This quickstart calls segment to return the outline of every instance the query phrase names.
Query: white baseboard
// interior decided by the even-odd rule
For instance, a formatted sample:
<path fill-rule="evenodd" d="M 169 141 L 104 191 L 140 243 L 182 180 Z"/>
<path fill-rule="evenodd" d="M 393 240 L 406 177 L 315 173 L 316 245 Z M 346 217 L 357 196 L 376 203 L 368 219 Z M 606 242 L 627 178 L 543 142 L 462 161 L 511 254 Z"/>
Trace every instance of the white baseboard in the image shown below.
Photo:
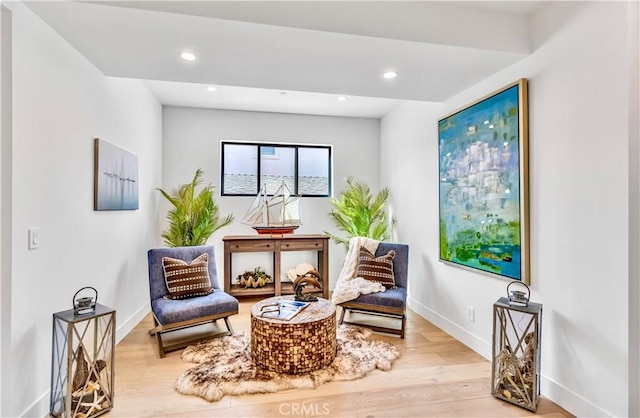
<path fill-rule="evenodd" d="M 562 407 L 577 417 L 613 417 L 614 415 L 600 408 L 589 401 L 547 377 L 541 374 L 541 394 Z"/>
<path fill-rule="evenodd" d="M 19 416 L 25 418 L 35 418 L 48 417 L 50 396 L 50 390 L 48 390 L 39 397 Z"/>
<path fill-rule="evenodd" d="M 587 400 L 542 374 L 541 375 L 541 394 L 574 415 L 580 417 L 612 417 L 613 415 L 600 408 Z M 490 361 L 492 348 L 491 343 L 484 340 L 425 306 L 410 298 L 408 300 L 408 308 L 438 327 Z"/>
<path fill-rule="evenodd" d="M 144 305 L 139 308 L 128 318 L 121 322 L 118 320 L 120 324 L 116 329 L 116 345 L 127 335 L 131 332 L 140 321 L 149 313 L 151 309 L 149 303 L 145 303 Z"/>
<path fill-rule="evenodd" d="M 410 309 L 458 340 L 488 360 L 491 360 L 491 352 L 492 348 L 490 343 L 482 339 L 425 306 L 410 298 L 408 300 L 408 307 Z"/>

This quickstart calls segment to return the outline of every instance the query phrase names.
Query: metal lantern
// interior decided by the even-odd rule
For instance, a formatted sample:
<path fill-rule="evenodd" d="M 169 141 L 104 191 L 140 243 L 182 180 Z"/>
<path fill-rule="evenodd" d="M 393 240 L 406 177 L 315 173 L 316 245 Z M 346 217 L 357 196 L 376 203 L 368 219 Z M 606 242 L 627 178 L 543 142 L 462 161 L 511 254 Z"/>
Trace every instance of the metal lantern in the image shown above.
<path fill-rule="evenodd" d="M 113 408 L 114 384 L 114 362 L 116 314 L 114 310 L 97 303 L 97 292 L 92 288 L 81 288 L 73 297 L 73 308 L 53 314 L 52 361 L 50 406 L 50 417 L 89 418 L 98 416 Z M 85 297 L 76 299 L 77 294 L 84 289 L 93 289 L 95 293 L 95 299 Z"/>
<path fill-rule="evenodd" d="M 540 372 L 541 328 L 542 304 L 530 302 L 530 290 L 524 283 L 512 282 L 507 287 L 507 297 L 502 297 L 493 304 L 493 344 L 492 357 L 493 361 L 491 394 L 498 398 L 535 412 L 538 402 L 540 391 Z M 526 287 L 526 292 L 518 290 L 508 291 L 513 284 L 518 284 Z"/>

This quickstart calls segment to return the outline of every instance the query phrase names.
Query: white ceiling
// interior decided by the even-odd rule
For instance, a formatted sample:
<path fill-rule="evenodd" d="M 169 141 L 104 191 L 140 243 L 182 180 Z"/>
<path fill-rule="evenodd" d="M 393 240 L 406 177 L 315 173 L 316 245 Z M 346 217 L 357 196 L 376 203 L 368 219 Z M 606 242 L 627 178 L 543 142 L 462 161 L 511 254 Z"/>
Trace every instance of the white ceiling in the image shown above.
<path fill-rule="evenodd" d="M 366 117 L 380 117 L 404 100 L 442 101 L 530 54 L 529 16 L 541 7 L 542 2 L 337 1 L 182 1 L 46 2 L 30 1 L 25 3 L 107 76 L 142 79 L 164 105 Z M 184 50 L 194 52 L 199 58 L 193 62 L 182 61 L 178 54 Z M 394 80 L 382 80 L 381 73 L 393 69 L 400 75 Z M 210 85 L 217 87 L 215 93 L 205 90 Z M 336 100 L 343 94 L 347 101 Z"/>

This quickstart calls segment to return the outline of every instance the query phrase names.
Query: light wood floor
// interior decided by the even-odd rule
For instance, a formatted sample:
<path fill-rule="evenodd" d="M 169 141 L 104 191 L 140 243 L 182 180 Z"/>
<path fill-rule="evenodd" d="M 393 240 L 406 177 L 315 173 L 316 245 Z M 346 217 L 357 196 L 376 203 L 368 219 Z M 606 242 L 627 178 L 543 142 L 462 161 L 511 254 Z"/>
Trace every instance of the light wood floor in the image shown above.
<path fill-rule="evenodd" d="M 294 417 L 298 416 L 359 417 L 365 418 L 382 417 L 527 417 L 535 414 L 495 398 L 490 395 L 491 363 L 413 312 L 408 312 L 406 339 L 384 334 L 375 334 L 374 338 L 390 341 L 400 349 L 401 355 L 389 372 L 375 370 L 362 379 L 346 382 L 331 382 L 313 390 L 292 390 L 278 393 L 237 396 L 226 396 L 213 404 L 198 397 L 185 396 L 173 391 L 174 380 L 192 364 L 180 360 L 180 351 L 169 353 L 163 360 L 158 357 L 154 339 L 146 333 L 153 326 L 150 314 L 116 346 L 114 408 L 105 416 L 112 417 Z M 239 314 L 230 319 L 236 332 L 250 332 L 250 307 L 256 300 L 242 300 Z M 541 398 L 536 415 L 550 418 L 573 417 L 569 413 L 547 399 Z"/>

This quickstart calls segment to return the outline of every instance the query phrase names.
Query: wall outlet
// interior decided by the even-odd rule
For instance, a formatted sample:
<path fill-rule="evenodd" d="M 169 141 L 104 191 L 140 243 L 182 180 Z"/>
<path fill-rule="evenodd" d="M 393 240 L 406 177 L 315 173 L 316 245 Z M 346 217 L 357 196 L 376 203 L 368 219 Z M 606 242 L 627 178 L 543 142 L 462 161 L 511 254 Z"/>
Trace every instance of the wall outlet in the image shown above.
<path fill-rule="evenodd" d="M 471 322 L 475 322 L 475 311 L 474 307 L 470 306 L 468 306 L 467 309 L 467 319 Z"/>

